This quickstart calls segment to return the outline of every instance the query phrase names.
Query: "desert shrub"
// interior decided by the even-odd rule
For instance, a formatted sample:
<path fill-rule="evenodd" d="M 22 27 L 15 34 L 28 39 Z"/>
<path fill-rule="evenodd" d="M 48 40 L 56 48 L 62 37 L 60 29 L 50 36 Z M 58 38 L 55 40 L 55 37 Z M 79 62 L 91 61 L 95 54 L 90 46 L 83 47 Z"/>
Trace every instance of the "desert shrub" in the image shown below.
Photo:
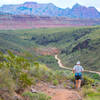
<path fill-rule="evenodd" d="M 87 97 L 85 98 L 83 99 L 85 100 L 100 100 L 100 97 Z"/>
<path fill-rule="evenodd" d="M 51 82 L 53 82 L 51 81 L 57 79 L 59 81 L 64 80 L 64 81 L 68 79 L 68 76 L 71 76 L 68 74 L 69 72 L 61 70 L 62 71 L 58 70 L 54 71 L 48 68 L 46 65 L 42 64 L 35 63 L 33 66 L 32 68 L 31 66 L 30 72 L 29 70 L 30 75 L 38 79 L 39 80 Z"/>
<path fill-rule="evenodd" d="M 43 93 L 36 93 L 26 92 L 21 95 L 26 99 L 24 100 L 50 100 L 52 98 L 48 96 Z"/>
<path fill-rule="evenodd" d="M 90 88 L 86 89 L 88 88 L 83 88 L 82 91 L 83 96 L 84 100 L 99 100 L 100 98 L 100 92 L 99 92 L 94 89 Z"/>
<path fill-rule="evenodd" d="M 20 80 L 19 85 L 19 86 L 24 88 L 28 86 L 30 86 L 34 83 L 34 79 L 30 77 L 27 73 L 22 73 L 19 78 L 19 82 Z"/>
<path fill-rule="evenodd" d="M 32 67 L 31 68 L 29 72 L 31 76 L 35 77 L 39 80 L 49 81 L 52 80 L 52 72 L 49 68 L 48 69 L 46 65 L 42 64 L 36 64 Z"/>
<path fill-rule="evenodd" d="M 97 87 L 97 91 L 100 92 L 100 87 Z"/>
<path fill-rule="evenodd" d="M 56 79 L 54 80 L 53 81 L 53 85 L 55 85 L 55 86 L 59 84 L 58 80 Z"/>
<path fill-rule="evenodd" d="M 82 91 L 84 97 L 88 96 L 89 94 L 93 94 L 94 92 L 94 90 L 90 88 L 91 89 L 83 88 Z"/>
<path fill-rule="evenodd" d="M 89 86 L 93 86 L 91 85 L 94 84 L 95 81 L 89 77 L 85 76 L 83 76 L 83 85 Z"/>
<path fill-rule="evenodd" d="M 15 83 L 11 76 L 9 72 L 10 72 L 9 69 L 4 67 L 5 68 L 1 68 L 0 71 L 0 90 L 6 90 L 12 93 L 15 89 Z"/>
<path fill-rule="evenodd" d="M 43 79 L 47 82 L 52 82 L 53 78 L 54 79 L 53 75 L 53 71 L 51 70 L 47 71 L 44 73 Z"/>
<path fill-rule="evenodd" d="M 65 72 L 63 71 L 56 70 L 54 73 L 54 77 L 59 80 L 63 80 L 66 76 Z"/>
<path fill-rule="evenodd" d="M 94 74 L 92 75 L 93 79 L 97 79 L 100 80 L 100 75 L 96 74 Z"/>
<path fill-rule="evenodd" d="M 9 69 L 4 67 L 5 68 L 1 68 L 0 71 L 0 100 L 13 100 L 12 97 L 14 92 L 16 88 L 15 82 L 11 76 L 9 72 L 10 72 Z"/>
<path fill-rule="evenodd" d="M 3 61 L 4 61 L 3 53 L 1 51 L 0 53 L 0 62 Z"/>
<path fill-rule="evenodd" d="M 9 73 L 9 75 L 5 77 L 8 77 L 8 76 L 12 78 L 12 80 L 14 80 L 16 87 L 17 91 L 19 88 L 24 88 L 31 85 L 32 84 L 32 80 L 30 76 L 28 74 L 28 70 L 30 69 L 31 65 L 29 61 L 23 57 L 17 56 L 15 56 L 12 52 L 8 51 L 8 55 L 3 55 L 4 60 L 1 62 L 0 63 L 0 68 L 2 69 L 3 68 L 8 69 Z M 8 78 L 4 78 L 6 79 Z M 7 82 L 9 82 L 8 80 Z"/>

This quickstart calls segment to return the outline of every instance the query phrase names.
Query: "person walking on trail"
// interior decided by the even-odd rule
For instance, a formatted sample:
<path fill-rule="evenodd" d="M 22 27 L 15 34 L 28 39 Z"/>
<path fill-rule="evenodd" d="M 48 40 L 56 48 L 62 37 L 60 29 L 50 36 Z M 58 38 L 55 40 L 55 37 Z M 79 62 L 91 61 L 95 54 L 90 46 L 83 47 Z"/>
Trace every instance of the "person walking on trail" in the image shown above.
<path fill-rule="evenodd" d="M 83 67 L 80 65 L 80 61 L 79 60 L 73 68 L 73 72 L 75 75 L 76 88 L 76 89 L 80 89 L 82 76 L 82 72 L 84 71 Z"/>

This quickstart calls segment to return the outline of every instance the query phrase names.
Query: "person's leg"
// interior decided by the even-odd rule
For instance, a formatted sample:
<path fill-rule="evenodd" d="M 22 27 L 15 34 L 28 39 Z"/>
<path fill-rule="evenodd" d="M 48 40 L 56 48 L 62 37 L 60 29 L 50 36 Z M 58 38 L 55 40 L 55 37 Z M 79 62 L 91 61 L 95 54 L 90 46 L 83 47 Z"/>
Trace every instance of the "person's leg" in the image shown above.
<path fill-rule="evenodd" d="M 78 80 L 76 80 L 76 88 L 78 88 Z"/>
<path fill-rule="evenodd" d="M 78 88 L 82 87 L 81 86 L 81 80 L 79 80 L 78 83 Z"/>

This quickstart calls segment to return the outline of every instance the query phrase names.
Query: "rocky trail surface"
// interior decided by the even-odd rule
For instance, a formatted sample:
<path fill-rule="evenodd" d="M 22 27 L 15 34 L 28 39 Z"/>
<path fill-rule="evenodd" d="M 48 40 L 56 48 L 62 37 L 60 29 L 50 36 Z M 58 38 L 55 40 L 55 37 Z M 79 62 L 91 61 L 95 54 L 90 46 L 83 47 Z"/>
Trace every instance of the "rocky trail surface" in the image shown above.
<path fill-rule="evenodd" d="M 71 89 L 65 88 L 67 89 L 63 88 L 62 88 L 58 86 L 58 87 L 46 84 L 47 83 L 41 83 L 43 84 L 40 83 L 38 84 L 37 85 L 35 89 L 36 89 L 36 90 L 44 93 L 51 97 L 51 100 L 82 100 L 82 99 L 79 94 L 78 92 L 73 89 Z"/>

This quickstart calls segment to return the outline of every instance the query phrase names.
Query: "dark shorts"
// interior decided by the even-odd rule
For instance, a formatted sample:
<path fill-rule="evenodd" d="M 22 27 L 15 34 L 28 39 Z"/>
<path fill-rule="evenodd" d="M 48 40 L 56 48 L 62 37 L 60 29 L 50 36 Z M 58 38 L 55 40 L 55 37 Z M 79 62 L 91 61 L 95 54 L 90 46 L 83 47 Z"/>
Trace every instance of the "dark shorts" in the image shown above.
<path fill-rule="evenodd" d="M 81 80 L 82 79 L 82 75 L 75 75 L 75 80 Z"/>

